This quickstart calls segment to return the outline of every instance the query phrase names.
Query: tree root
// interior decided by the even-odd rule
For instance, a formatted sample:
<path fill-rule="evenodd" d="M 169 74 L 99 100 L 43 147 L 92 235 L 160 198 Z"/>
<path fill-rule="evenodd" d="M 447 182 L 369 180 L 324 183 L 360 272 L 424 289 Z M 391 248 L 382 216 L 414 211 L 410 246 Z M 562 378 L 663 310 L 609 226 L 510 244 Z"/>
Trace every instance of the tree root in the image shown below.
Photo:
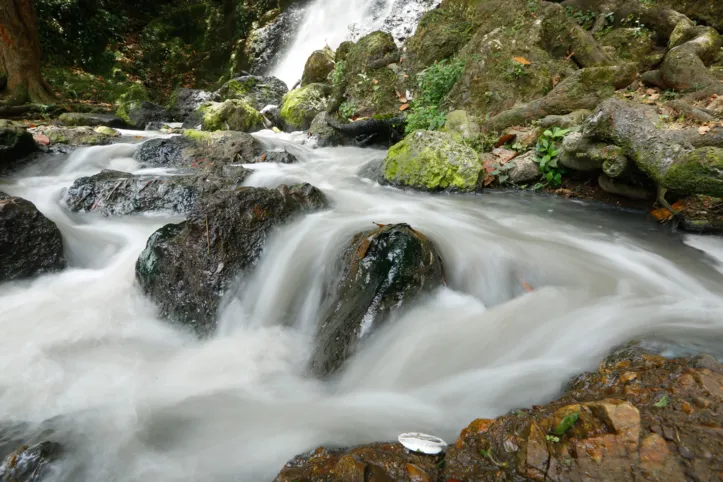
<path fill-rule="evenodd" d="M 579 70 L 559 84 L 546 96 L 532 101 L 526 104 L 503 112 L 495 116 L 483 124 L 481 129 L 485 132 L 501 131 L 512 126 L 522 124 L 551 115 L 561 115 L 583 109 L 593 109 L 604 99 L 611 96 L 615 90 L 627 87 L 634 81 L 638 71 L 634 64 L 624 64 L 619 66 L 593 67 Z"/>

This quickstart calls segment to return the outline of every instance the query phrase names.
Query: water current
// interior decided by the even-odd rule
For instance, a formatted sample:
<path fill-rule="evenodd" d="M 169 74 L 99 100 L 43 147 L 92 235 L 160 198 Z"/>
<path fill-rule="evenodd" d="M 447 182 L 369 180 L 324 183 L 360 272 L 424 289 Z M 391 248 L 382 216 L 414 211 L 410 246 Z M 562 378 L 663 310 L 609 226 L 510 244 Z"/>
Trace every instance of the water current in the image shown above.
<path fill-rule="evenodd" d="M 134 286 L 134 263 L 152 231 L 177 218 L 160 214 L 112 218 L 70 212 L 62 201 L 63 191 L 77 178 L 111 168 L 138 173 L 159 172 L 144 168 L 131 158 L 138 141 L 79 149 L 68 155 L 46 156 L 2 183 L 1 190 L 29 199 L 61 229 L 71 268 L 59 273 L 0 286 L 0 419 L 20 437 L 43 432 L 67 446 L 69 454 L 52 478 L 58 481 L 270 481 L 290 457 L 323 444 L 340 446 L 392 439 L 405 430 L 433 433 L 451 442 L 473 418 L 494 416 L 556 396 L 570 376 L 595 367 L 611 348 L 635 338 L 660 340 L 666 354 L 704 351 L 723 356 L 723 242 L 719 238 L 676 235 L 644 220 L 641 214 L 534 194 L 431 195 L 383 187 L 356 174 L 363 165 L 384 158 L 385 151 L 354 148 L 311 149 L 300 134 L 255 133 L 256 137 L 273 146 L 286 148 L 300 159 L 295 165 L 255 164 L 246 185 L 272 186 L 308 181 L 324 191 L 331 208 L 295 220 L 274 232 L 256 269 L 226 296 L 217 334 L 203 342 L 157 317 L 155 308 Z M 333 262 L 353 233 L 374 228 L 373 223 L 407 222 L 433 240 L 442 254 L 448 286 L 421 300 L 371 337 L 337 379 L 321 383 L 305 373 L 323 290 Z"/>

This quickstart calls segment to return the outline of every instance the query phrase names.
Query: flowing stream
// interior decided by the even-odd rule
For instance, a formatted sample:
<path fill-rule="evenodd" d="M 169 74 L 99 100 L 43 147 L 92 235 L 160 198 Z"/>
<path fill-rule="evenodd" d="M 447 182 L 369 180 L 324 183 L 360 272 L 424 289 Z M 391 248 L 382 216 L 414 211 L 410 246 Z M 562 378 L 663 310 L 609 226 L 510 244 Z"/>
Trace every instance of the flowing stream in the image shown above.
<path fill-rule="evenodd" d="M 69 452 L 52 481 L 270 481 L 290 457 L 322 444 L 345 445 L 393 439 L 403 431 L 425 431 L 452 441 L 473 418 L 493 416 L 556 396 L 570 376 L 596 366 L 612 347 L 638 337 L 658 340 L 667 354 L 704 351 L 723 356 L 723 243 L 720 239 L 673 235 L 641 220 L 643 215 L 533 194 L 433 195 L 386 188 L 356 175 L 365 163 L 383 158 L 384 151 L 352 148 L 313 149 L 301 144 L 301 135 L 264 133 L 255 134 L 270 145 L 286 147 L 301 160 L 291 165 L 256 164 L 247 185 L 266 186 L 306 181 L 325 191 L 331 208 L 299 218 L 274 232 L 255 271 L 226 296 L 217 335 L 201 342 L 178 327 L 158 319 L 153 305 L 134 287 L 134 264 L 150 233 L 174 218 L 161 215 L 111 218 L 69 212 L 62 202 L 63 191 L 77 178 L 109 168 L 148 173 L 131 158 L 135 144 L 82 148 L 68 156 L 48 156 L 2 184 L 1 189 L 30 200 L 61 229 L 71 266 L 65 272 L 0 286 L 0 419 L 20 436 L 42 432 L 66 445 Z M 322 288 L 335 258 L 353 233 L 374 228 L 373 223 L 409 222 L 435 242 L 443 257 L 448 285 L 408 309 L 398 319 L 376 332 L 337 379 L 326 383 L 308 377 L 304 370 L 321 304 Z M 525 293 L 522 281 L 535 289 Z"/>

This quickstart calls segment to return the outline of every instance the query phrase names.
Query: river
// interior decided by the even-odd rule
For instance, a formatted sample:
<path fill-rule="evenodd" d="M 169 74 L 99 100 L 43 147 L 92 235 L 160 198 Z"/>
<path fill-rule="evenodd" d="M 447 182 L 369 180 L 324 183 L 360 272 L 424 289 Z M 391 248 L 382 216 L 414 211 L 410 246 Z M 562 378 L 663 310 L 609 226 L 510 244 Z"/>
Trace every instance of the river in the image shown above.
<path fill-rule="evenodd" d="M 2 190 L 33 201 L 62 231 L 70 269 L 28 281 L 0 284 L 0 420 L 18 422 L 19 436 L 44 430 L 69 448 L 52 481 L 270 481 L 290 457 L 322 444 L 345 445 L 392 439 L 404 431 L 425 431 L 453 442 L 461 428 L 477 417 L 488 417 L 553 398 L 572 375 L 595 367 L 611 348 L 635 338 L 653 339 L 666 354 L 704 351 L 723 356 L 723 242 L 718 238 L 677 235 L 644 220 L 641 214 L 531 193 L 491 192 L 480 195 L 433 195 L 384 187 L 356 175 L 367 162 L 384 158 L 385 151 L 354 148 L 313 149 L 302 143 L 304 135 L 263 132 L 254 135 L 273 146 L 284 147 L 301 159 L 296 165 L 255 164 L 246 184 L 260 187 L 307 181 L 320 188 L 330 200 L 330 209 L 302 217 L 274 232 L 256 269 L 226 296 L 217 335 L 203 341 L 156 317 L 154 306 L 134 287 L 134 264 L 150 233 L 176 217 L 157 215 L 112 218 L 70 212 L 62 203 L 63 190 L 79 177 L 112 168 L 138 173 L 160 172 L 141 168 L 131 157 L 138 142 L 78 149 L 69 156 L 47 156 L 3 183 Z M 337 379 L 321 383 L 305 373 L 325 280 L 345 242 L 356 232 L 373 228 L 373 223 L 407 222 L 433 240 L 442 254 L 448 285 L 404 312 L 400 318 L 374 334 Z"/>

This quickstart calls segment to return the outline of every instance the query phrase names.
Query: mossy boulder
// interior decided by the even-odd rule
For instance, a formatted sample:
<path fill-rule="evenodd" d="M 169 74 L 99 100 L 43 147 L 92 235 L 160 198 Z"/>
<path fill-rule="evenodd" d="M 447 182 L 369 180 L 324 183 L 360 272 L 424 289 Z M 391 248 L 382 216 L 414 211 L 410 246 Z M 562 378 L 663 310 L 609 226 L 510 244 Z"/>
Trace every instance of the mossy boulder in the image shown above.
<path fill-rule="evenodd" d="M 412 133 L 403 140 L 390 148 L 383 165 L 383 176 L 385 181 L 391 184 L 429 191 L 447 190 L 458 191 L 475 191 L 482 167 L 477 152 L 457 141 L 450 133 L 420 130 Z"/>
<path fill-rule="evenodd" d="M 248 102 L 238 99 L 230 99 L 220 103 L 216 102 L 212 102 L 204 104 L 199 108 L 199 113 L 203 130 L 210 131 L 227 130 L 247 132 L 253 132 L 263 129 L 264 125 L 262 115 L 252 106 Z"/>
<path fill-rule="evenodd" d="M 477 137 L 480 133 L 480 129 L 479 125 L 473 117 L 463 110 L 457 110 L 447 114 L 444 130 L 456 137 L 464 139 L 471 139 Z"/>
<path fill-rule="evenodd" d="M 139 84 L 133 84 L 126 92 L 119 96 L 115 104 L 116 106 L 116 116 L 123 120 L 128 125 L 135 125 L 130 115 L 132 111 L 139 108 L 145 102 L 150 101 L 150 96 L 144 87 Z"/>
<path fill-rule="evenodd" d="M 660 0 L 660 4 L 667 6 L 684 14 L 692 19 L 701 21 L 706 24 L 711 26 L 721 31 L 723 30 L 723 2 L 716 0 Z"/>
<path fill-rule="evenodd" d="M 330 89 L 328 85 L 318 83 L 314 83 L 294 90 L 284 96 L 280 114 L 282 121 L 287 129 L 292 130 L 305 130 L 309 128 L 313 120 L 321 112 L 325 112 L 327 105 L 327 97 Z"/>
<path fill-rule="evenodd" d="M 664 51 L 656 52 L 655 44 L 652 32 L 646 29 L 638 28 L 618 28 L 606 33 L 600 40 L 600 44 L 613 48 L 619 58 L 625 61 L 630 61 L 638 63 L 642 70 L 646 70 L 652 67 L 658 62 L 662 60 Z"/>
<path fill-rule="evenodd" d="M 337 48 L 335 55 L 335 62 L 345 61 L 349 53 L 355 44 L 353 41 L 343 41 Z"/>
<path fill-rule="evenodd" d="M 85 126 L 81 127 L 42 126 L 41 126 L 29 130 L 34 134 L 42 134 L 48 137 L 51 144 L 62 144 L 74 146 L 85 145 L 106 145 L 112 142 L 113 137 L 97 131 L 90 127 Z"/>
<path fill-rule="evenodd" d="M 301 85 L 304 86 L 313 83 L 321 83 L 326 82 L 328 76 L 335 68 L 334 53 L 329 47 L 327 47 L 321 50 L 317 50 L 312 53 L 305 64 Z"/>
<path fill-rule="evenodd" d="M 719 198 L 723 197 L 723 152 L 723 148 L 711 147 L 710 146 L 697 149 L 672 164 L 666 173 L 662 181 L 664 185 L 674 186 L 676 190 L 688 193 L 700 193 Z"/>
<path fill-rule="evenodd" d="M 90 113 L 69 112 L 61 114 L 58 118 L 59 121 L 68 126 L 89 126 L 93 127 L 100 126 L 104 126 L 120 128 L 128 127 L 127 123 L 115 115 L 98 113 Z"/>
<path fill-rule="evenodd" d="M 244 100 L 257 110 L 260 110 L 269 105 L 280 105 L 284 95 L 288 92 L 288 88 L 285 83 L 278 78 L 267 76 L 246 75 L 234 78 L 225 83 L 216 93 L 216 101 L 222 101 L 232 99 Z"/>

